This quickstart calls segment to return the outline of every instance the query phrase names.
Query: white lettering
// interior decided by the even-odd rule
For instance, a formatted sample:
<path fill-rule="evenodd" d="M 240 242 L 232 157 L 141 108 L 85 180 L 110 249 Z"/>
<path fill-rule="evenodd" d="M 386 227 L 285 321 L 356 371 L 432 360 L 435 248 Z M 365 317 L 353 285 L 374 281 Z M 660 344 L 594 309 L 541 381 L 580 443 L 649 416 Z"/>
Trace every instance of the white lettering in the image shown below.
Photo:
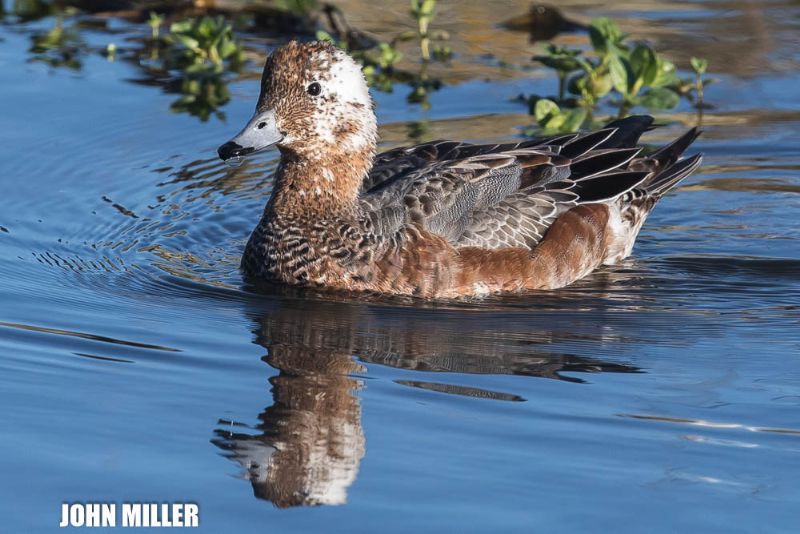
<path fill-rule="evenodd" d="M 86 527 L 95 527 L 99 526 L 100 520 L 100 506 L 97 504 L 85 504 Z"/>
<path fill-rule="evenodd" d="M 185 504 L 184 507 L 185 518 L 184 522 L 184 526 L 191 527 L 198 527 L 199 521 L 199 508 L 197 504 Z"/>
<path fill-rule="evenodd" d="M 123 503 L 123 516 L 122 527 L 141 527 L 142 523 L 141 512 L 142 514 L 141 505 L 137 504 Z"/>
<path fill-rule="evenodd" d="M 62 528 L 69 525 L 69 504 L 65 503 L 62 503 L 61 510 L 61 520 L 58 527 Z"/>
<path fill-rule="evenodd" d="M 116 527 L 116 504 L 102 504 L 102 527 Z"/>
<path fill-rule="evenodd" d="M 85 510 L 83 505 L 75 504 L 70 507 L 70 525 L 77 527 L 83 526 L 85 519 Z"/>
<path fill-rule="evenodd" d="M 123 503 L 121 513 L 121 527 L 199 527 L 199 508 L 198 504 L 174 503 Z M 61 509 L 59 527 L 117 527 L 117 505 L 113 503 L 61 503 Z"/>
<path fill-rule="evenodd" d="M 179 527 L 183 527 L 184 525 L 182 521 L 183 517 L 183 504 L 172 504 L 172 514 L 173 526 Z"/>

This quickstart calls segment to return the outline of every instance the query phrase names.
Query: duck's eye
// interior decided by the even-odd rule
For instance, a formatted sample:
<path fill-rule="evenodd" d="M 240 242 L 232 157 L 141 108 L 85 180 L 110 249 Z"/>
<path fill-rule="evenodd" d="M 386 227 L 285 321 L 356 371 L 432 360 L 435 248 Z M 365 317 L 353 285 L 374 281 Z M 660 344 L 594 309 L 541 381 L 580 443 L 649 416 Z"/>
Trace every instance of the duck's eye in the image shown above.
<path fill-rule="evenodd" d="M 308 94 L 312 96 L 316 96 L 320 94 L 321 92 L 321 86 L 318 82 L 314 82 L 310 84 L 309 84 L 307 88 L 307 90 Z"/>

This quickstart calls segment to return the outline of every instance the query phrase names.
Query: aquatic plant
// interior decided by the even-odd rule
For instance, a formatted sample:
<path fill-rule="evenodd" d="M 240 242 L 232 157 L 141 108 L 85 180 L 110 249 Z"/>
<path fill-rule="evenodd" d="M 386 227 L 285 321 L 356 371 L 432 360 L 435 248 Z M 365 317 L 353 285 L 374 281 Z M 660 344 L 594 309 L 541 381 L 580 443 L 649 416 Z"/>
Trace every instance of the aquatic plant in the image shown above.
<path fill-rule="evenodd" d="M 168 32 L 162 34 L 163 16 L 152 12 L 146 22 L 150 29 L 148 38 L 140 41 L 140 48 L 125 50 L 123 57 L 145 70 L 146 78 L 140 81 L 147 85 L 159 85 L 168 92 L 181 95 L 169 108 L 175 112 L 185 112 L 206 121 L 214 114 L 221 119 L 225 116 L 218 109 L 229 101 L 230 95 L 227 85 L 232 75 L 240 72 L 244 64 L 244 47 L 234 34 L 232 25 L 222 16 L 206 16 L 186 18 L 169 25 Z"/>
<path fill-rule="evenodd" d="M 433 59 L 439 61 L 448 61 L 452 56 L 452 48 L 440 42 L 447 40 L 449 36 L 444 32 L 431 33 L 430 29 L 430 25 L 434 17 L 434 13 L 436 6 L 436 0 L 411 0 L 411 14 L 417 23 L 416 37 L 417 37 L 420 49 L 420 54 L 424 62 Z M 432 45 L 431 40 L 438 41 Z"/>
<path fill-rule="evenodd" d="M 154 42 L 159 39 L 160 31 L 160 27 L 164 21 L 164 16 L 151 11 L 147 22 L 151 29 L 151 38 Z"/>
<path fill-rule="evenodd" d="M 214 17 L 204 16 L 200 18 L 182 20 L 171 24 L 169 34 L 164 37 L 170 48 L 170 61 L 177 65 L 185 67 L 198 66 L 211 66 L 216 70 L 223 71 L 223 63 L 227 63 L 228 68 L 236 68 L 242 63 L 244 56 L 242 45 L 234 38 L 232 26 L 221 16 Z"/>
<path fill-rule="evenodd" d="M 369 85 L 386 92 L 391 91 L 393 81 L 392 76 L 395 65 L 403 58 L 403 54 L 396 47 L 394 43 L 379 42 L 377 46 L 375 55 L 371 55 L 365 52 L 360 54 L 355 52 L 356 59 L 362 63 L 365 76 Z"/>
<path fill-rule="evenodd" d="M 584 123 L 588 115 L 587 109 L 583 108 L 561 109 L 554 101 L 543 98 L 536 101 L 533 111 L 534 116 L 542 133 L 549 134 L 577 131 Z"/>
<path fill-rule="evenodd" d="M 229 101 L 230 95 L 227 85 L 226 73 L 239 72 L 244 60 L 244 50 L 240 42 L 234 37 L 232 26 L 221 16 L 216 17 L 204 16 L 199 18 L 187 19 L 170 24 L 169 32 L 163 39 L 166 46 L 163 66 L 177 73 L 167 86 L 169 90 L 180 93 L 181 97 L 170 106 L 174 112 L 187 112 L 205 121 L 220 107 Z"/>
<path fill-rule="evenodd" d="M 74 70 L 78 70 L 82 67 L 81 56 L 85 50 L 86 44 L 77 28 L 74 24 L 65 24 L 63 17 L 58 16 L 52 29 L 42 32 L 34 32 L 31 36 L 32 45 L 29 50 L 32 54 L 31 60 L 45 63 L 53 67 L 64 67 Z"/>
<path fill-rule="evenodd" d="M 705 108 L 710 106 L 704 102 L 705 87 L 717 81 L 715 78 L 703 78 L 708 68 L 708 61 L 702 58 L 692 57 L 690 63 L 695 76 L 693 79 L 686 79 L 682 80 L 682 84 L 683 92 L 690 101 L 694 103 L 695 107 L 700 111 Z"/>
<path fill-rule="evenodd" d="M 206 122 L 214 112 L 220 118 L 225 117 L 217 110 L 231 99 L 226 80 L 214 71 L 203 70 L 188 76 L 180 76 L 171 81 L 167 86 L 169 91 L 180 93 L 181 97 L 170 105 L 170 109 L 175 112 L 185 112 L 197 117 Z"/>
<path fill-rule="evenodd" d="M 417 32 L 421 53 L 423 60 L 430 60 L 430 38 L 428 30 L 433 17 L 433 12 L 436 6 L 436 0 L 411 0 L 411 13 L 417 22 Z"/>
<path fill-rule="evenodd" d="M 676 66 L 646 43 L 630 43 L 627 37 L 613 21 L 607 18 L 598 18 L 588 27 L 593 56 L 584 55 L 584 51 L 551 45 L 546 46 L 545 54 L 534 56 L 534 60 L 554 70 L 558 79 L 558 96 L 552 99 L 534 95 L 527 98 L 530 111 L 536 118 L 537 129 L 549 132 L 566 132 L 592 125 L 596 109 L 609 94 L 618 108 L 617 117 L 626 117 L 633 108 L 639 106 L 654 110 L 672 109 L 677 106 L 682 96 L 690 97 L 691 90 L 686 87 L 686 82 L 678 78 Z M 693 85 L 696 98 L 703 100 L 702 74 L 707 68 L 707 62 L 694 57 L 693 64 L 696 72 L 701 71 Z"/>

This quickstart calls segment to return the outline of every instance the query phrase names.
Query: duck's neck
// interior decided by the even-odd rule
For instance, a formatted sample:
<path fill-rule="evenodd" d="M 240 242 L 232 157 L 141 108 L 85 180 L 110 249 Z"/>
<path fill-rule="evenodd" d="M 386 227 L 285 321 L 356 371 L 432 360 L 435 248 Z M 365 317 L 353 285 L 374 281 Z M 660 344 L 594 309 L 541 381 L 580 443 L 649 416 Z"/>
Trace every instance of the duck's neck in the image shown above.
<path fill-rule="evenodd" d="M 274 191 L 271 203 L 272 209 L 281 215 L 322 215 L 338 213 L 352 209 L 356 204 L 360 189 L 364 179 L 371 168 L 374 156 L 374 149 L 366 149 L 360 151 L 345 153 L 320 150 L 318 154 L 299 154 L 288 151 L 282 151 L 280 164 L 276 173 Z"/>

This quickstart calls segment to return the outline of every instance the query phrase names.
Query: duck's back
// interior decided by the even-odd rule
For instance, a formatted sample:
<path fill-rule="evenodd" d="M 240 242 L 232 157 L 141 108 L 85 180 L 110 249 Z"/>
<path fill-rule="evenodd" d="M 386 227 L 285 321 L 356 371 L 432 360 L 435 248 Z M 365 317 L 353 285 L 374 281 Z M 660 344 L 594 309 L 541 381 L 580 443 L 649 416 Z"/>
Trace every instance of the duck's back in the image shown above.
<path fill-rule="evenodd" d="M 637 157 L 641 149 L 636 147 L 639 138 L 651 125 L 652 117 L 637 116 L 611 123 L 604 129 L 584 135 L 573 134 L 509 144 L 475 145 L 450 141 L 437 141 L 381 153 L 364 183 L 361 199 L 369 211 L 388 210 L 445 238 L 454 245 L 500 248 L 516 246 L 534 247 L 559 215 L 580 204 L 610 202 L 629 192 L 632 197 L 658 197 L 668 190 L 657 177 L 677 162 L 682 152 L 698 135 L 694 128 L 670 145 L 646 157 Z M 694 158 L 678 169 L 679 180 L 693 171 L 699 159 Z M 670 188 L 677 180 L 668 180 Z"/>
<path fill-rule="evenodd" d="M 658 198 L 699 166 L 700 156 L 679 161 L 679 157 L 699 133 L 693 129 L 668 146 L 645 157 L 639 157 L 640 149 L 635 146 L 643 132 L 650 128 L 653 118 L 640 116 L 613 122 L 602 130 L 582 135 L 575 134 L 527 141 L 515 144 L 475 145 L 443 140 L 380 153 L 362 189 L 361 204 L 379 238 L 412 232 L 415 240 L 441 241 L 454 250 L 455 259 L 447 262 L 434 254 L 415 256 L 394 274 L 411 273 L 418 278 L 442 279 L 441 283 L 430 282 L 448 296 L 533 288 L 548 288 L 566 285 L 605 263 L 614 263 L 629 255 L 639 229 Z M 447 264 L 431 267 L 422 263 L 438 261 Z M 405 247 L 421 246 L 406 240 Z"/>

